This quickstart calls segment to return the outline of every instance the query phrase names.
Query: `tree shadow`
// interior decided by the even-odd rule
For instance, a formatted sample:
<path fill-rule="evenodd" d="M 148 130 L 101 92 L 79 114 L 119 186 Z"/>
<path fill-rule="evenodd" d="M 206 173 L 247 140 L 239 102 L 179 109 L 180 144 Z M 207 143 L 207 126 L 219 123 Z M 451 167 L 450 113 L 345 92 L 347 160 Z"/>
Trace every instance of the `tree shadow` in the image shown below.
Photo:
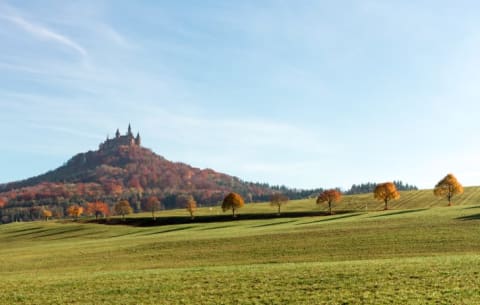
<path fill-rule="evenodd" d="M 266 227 L 271 226 L 279 225 L 289 223 L 295 222 L 298 220 L 287 220 L 289 221 L 285 221 L 273 223 L 264 224 L 252 226 L 252 228 Z"/>
<path fill-rule="evenodd" d="M 480 208 L 480 206 L 471 206 L 463 208 L 464 210 L 471 209 L 476 209 Z"/>
<path fill-rule="evenodd" d="M 193 226 L 187 226 L 185 227 L 181 227 L 169 229 L 157 232 L 153 232 L 145 234 L 143 235 L 153 235 L 167 233 L 171 232 L 187 230 L 195 227 Z"/>
<path fill-rule="evenodd" d="M 304 212 L 285 212 L 280 215 L 276 213 L 272 213 L 238 214 L 234 219 L 231 214 L 219 215 L 213 215 L 197 216 L 193 219 L 188 216 L 157 217 L 154 221 L 151 217 L 137 218 L 127 218 L 123 220 L 119 218 L 101 219 L 96 220 L 94 219 L 82 221 L 86 223 L 93 223 L 109 225 L 124 225 L 140 227 L 160 226 L 199 223 L 230 222 L 234 221 L 253 220 L 275 219 L 288 218 L 297 218 L 317 216 L 331 216 L 327 211 L 306 211 Z M 345 214 L 355 212 L 350 210 L 345 210 L 341 211 L 337 211 L 336 214 Z"/>
<path fill-rule="evenodd" d="M 462 220 L 480 220 L 480 214 L 472 214 L 474 215 L 462 216 L 455 219 Z"/>
<path fill-rule="evenodd" d="M 333 221 L 335 220 L 349 218 L 353 217 L 364 214 L 362 213 L 355 213 L 347 215 L 332 218 L 316 220 L 308 222 L 296 224 L 298 225 L 302 225 L 314 223 L 324 222 Z"/>
<path fill-rule="evenodd" d="M 427 208 L 422 208 L 420 209 L 404 210 L 391 213 L 378 215 L 372 216 L 370 218 L 386 217 L 391 216 L 405 214 L 418 212 L 423 211 L 429 209 Z"/>

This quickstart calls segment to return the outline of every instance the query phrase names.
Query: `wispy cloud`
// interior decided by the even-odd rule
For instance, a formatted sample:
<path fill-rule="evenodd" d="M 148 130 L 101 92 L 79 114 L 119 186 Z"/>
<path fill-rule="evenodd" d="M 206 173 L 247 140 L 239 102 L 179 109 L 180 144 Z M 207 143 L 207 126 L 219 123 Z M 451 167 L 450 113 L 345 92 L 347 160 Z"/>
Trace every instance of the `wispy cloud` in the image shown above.
<path fill-rule="evenodd" d="M 40 39 L 46 40 L 58 43 L 75 51 L 83 57 L 87 57 L 87 51 L 80 45 L 68 37 L 58 33 L 44 26 L 37 24 L 35 24 L 19 16 L 11 15 L 0 15 L 0 18 L 7 20 L 21 28 L 25 31 Z"/>

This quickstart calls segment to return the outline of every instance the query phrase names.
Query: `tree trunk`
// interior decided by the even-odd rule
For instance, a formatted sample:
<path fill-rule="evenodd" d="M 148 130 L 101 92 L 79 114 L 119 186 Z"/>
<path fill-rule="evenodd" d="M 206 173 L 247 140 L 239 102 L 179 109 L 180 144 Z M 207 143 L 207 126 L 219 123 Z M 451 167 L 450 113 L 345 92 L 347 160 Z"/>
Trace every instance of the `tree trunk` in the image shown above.
<path fill-rule="evenodd" d="M 385 203 L 384 210 L 388 210 L 388 206 L 387 203 L 388 205 L 388 201 L 386 198 L 384 201 Z"/>
<path fill-rule="evenodd" d="M 235 212 L 235 208 L 232 208 L 232 213 L 234 219 L 236 217 Z"/>
<path fill-rule="evenodd" d="M 448 206 L 452 206 L 451 199 L 452 195 L 449 194 L 447 198 L 448 198 Z"/>
<path fill-rule="evenodd" d="M 278 213 L 276 214 L 280 215 L 281 213 L 281 205 L 278 205 Z"/>
<path fill-rule="evenodd" d="M 154 209 L 153 211 L 152 209 L 152 217 L 154 221 L 156 220 L 155 213 Z"/>
<path fill-rule="evenodd" d="M 329 212 L 331 216 L 332 214 L 331 201 L 328 202 L 329 208 Z"/>

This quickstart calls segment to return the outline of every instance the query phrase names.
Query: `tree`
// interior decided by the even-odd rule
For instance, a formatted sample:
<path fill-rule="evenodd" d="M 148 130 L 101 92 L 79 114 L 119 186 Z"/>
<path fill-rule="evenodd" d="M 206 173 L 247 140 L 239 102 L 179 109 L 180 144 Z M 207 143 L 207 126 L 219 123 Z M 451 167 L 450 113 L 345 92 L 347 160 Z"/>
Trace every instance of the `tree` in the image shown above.
<path fill-rule="evenodd" d="M 149 211 L 151 211 L 153 220 L 155 220 L 156 219 L 155 214 L 156 211 L 160 209 L 160 205 L 161 203 L 157 196 L 149 196 L 145 204 L 145 209 Z"/>
<path fill-rule="evenodd" d="M 191 194 L 185 198 L 184 206 L 186 210 L 190 213 L 190 217 L 193 219 L 195 217 L 193 214 L 197 208 L 197 203 Z"/>
<path fill-rule="evenodd" d="M 83 207 L 80 206 L 75 204 L 75 205 L 70 206 L 67 211 L 68 215 L 73 217 L 74 220 L 77 220 L 79 216 L 81 216 L 83 213 Z"/>
<path fill-rule="evenodd" d="M 131 214 L 133 212 L 132 208 L 127 200 L 120 200 L 114 207 L 115 213 L 122 216 L 122 220 L 125 220 L 125 215 Z"/>
<path fill-rule="evenodd" d="M 374 197 L 375 199 L 383 201 L 385 205 L 384 210 L 388 210 L 388 201 L 393 200 L 399 199 L 400 195 L 396 188 L 395 184 L 391 182 L 384 182 L 386 183 L 381 183 L 376 186 L 374 190 Z"/>
<path fill-rule="evenodd" d="M 451 200 L 454 195 L 461 194 L 463 193 L 463 186 L 461 185 L 453 174 L 447 174 L 444 178 L 437 183 L 434 189 L 434 195 L 439 197 L 443 197 L 447 199 L 448 201 L 448 206 L 452 206 Z"/>
<path fill-rule="evenodd" d="M 96 202 L 88 203 L 87 204 L 86 210 L 88 214 L 95 215 L 96 220 L 98 220 L 98 217 L 101 216 L 105 217 L 105 216 L 109 215 L 109 208 L 107 204 L 103 202 L 99 201 L 94 201 Z"/>
<path fill-rule="evenodd" d="M 341 192 L 335 189 L 329 189 L 331 190 L 326 190 L 319 194 L 317 198 L 316 203 L 319 204 L 326 202 L 328 203 L 329 211 L 329 212 L 332 216 L 332 203 L 336 203 L 340 201 L 342 197 L 342 196 Z"/>
<path fill-rule="evenodd" d="M 232 214 L 235 219 L 236 216 L 235 211 L 240 208 L 244 206 L 244 199 L 239 194 L 232 192 L 231 191 L 224 199 L 222 203 L 222 209 L 224 212 L 231 209 L 232 210 Z"/>
<path fill-rule="evenodd" d="M 280 194 L 273 194 L 270 199 L 270 205 L 278 208 L 278 210 L 277 214 L 280 215 L 281 211 L 281 206 L 287 204 L 289 199 L 286 195 Z"/>
<path fill-rule="evenodd" d="M 45 220 L 46 221 L 48 221 L 49 217 L 52 217 L 52 211 L 48 210 L 44 208 L 43 208 L 41 212 L 42 216 Z"/>

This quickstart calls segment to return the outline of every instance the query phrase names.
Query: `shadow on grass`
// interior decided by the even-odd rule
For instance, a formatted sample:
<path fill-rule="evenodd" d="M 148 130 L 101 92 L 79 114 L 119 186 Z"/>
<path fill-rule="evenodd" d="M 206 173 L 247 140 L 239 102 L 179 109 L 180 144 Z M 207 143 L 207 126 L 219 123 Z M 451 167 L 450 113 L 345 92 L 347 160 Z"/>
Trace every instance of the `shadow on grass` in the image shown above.
<path fill-rule="evenodd" d="M 157 232 L 153 232 L 143 235 L 153 235 L 167 233 L 176 231 L 180 231 L 187 230 L 195 227 L 193 226 L 188 226 L 184 227 L 179 227 L 165 230 Z"/>
<path fill-rule="evenodd" d="M 470 206 L 468 207 L 462 208 L 466 210 L 467 209 L 476 209 L 480 208 L 480 206 Z"/>
<path fill-rule="evenodd" d="M 372 216 L 369 218 L 373 218 L 384 217 L 391 216 L 404 214 L 418 212 L 423 211 L 428 209 L 426 208 L 421 208 L 423 209 L 404 210 L 391 213 L 378 215 Z"/>
<path fill-rule="evenodd" d="M 228 228 L 233 226 L 230 225 L 225 225 L 221 226 L 209 227 L 200 229 L 199 231 L 205 231 L 219 229 Z"/>
<path fill-rule="evenodd" d="M 462 220 L 480 220 L 480 214 L 472 214 L 474 215 L 462 216 L 455 219 Z"/>
<path fill-rule="evenodd" d="M 239 214 L 234 218 L 230 215 L 219 215 L 197 216 L 193 219 L 188 216 L 159 217 L 155 220 L 149 217 L 141 218 L 127 218 L 124 220 L 117 218 L 93 220 L 95 219 L 83 221 L 86 223 L 94 223 L 110 225 L 124 225 L 140 227 L 160 226 L 169 225 L 201 223 L 227 222 L 247 220 L 279 219 L 284 218 L 296 218 L 318 216 L 330 216 L 329 212 L 321 211 L 312 211 L 310 212 L 285 212 L 280 215 L 276 213 L 250 214 Z M 337 211 L 336 214 L 345 214 L 355 212 L 348 210 L 343 211 Z"/>
<path fill-rule="evenodd" d="M 272 226 L 284 224 L 289 223 L 295 222 L 298 220 L 287 220 L 289 221 L 284 221 L 280 222 L 270 223 L 258 225 L 252 226 L 252 228 L 256 228 Z"/>
<path fill-rule="evenodd" d="M 296 225 L 302 225 L 315 223 L 324 222 L 333 221 L 335 220 L 349 218 L 353 217 L 364 214 L 362 213 L 353 213 L 355 214 L 350 214 L 337 217 L 329 218 L 325 219 L 315 220 L 310 222 L 300 223 Z M 329 216 L 331 215 L 329 214 L 328 214 Z"/>

